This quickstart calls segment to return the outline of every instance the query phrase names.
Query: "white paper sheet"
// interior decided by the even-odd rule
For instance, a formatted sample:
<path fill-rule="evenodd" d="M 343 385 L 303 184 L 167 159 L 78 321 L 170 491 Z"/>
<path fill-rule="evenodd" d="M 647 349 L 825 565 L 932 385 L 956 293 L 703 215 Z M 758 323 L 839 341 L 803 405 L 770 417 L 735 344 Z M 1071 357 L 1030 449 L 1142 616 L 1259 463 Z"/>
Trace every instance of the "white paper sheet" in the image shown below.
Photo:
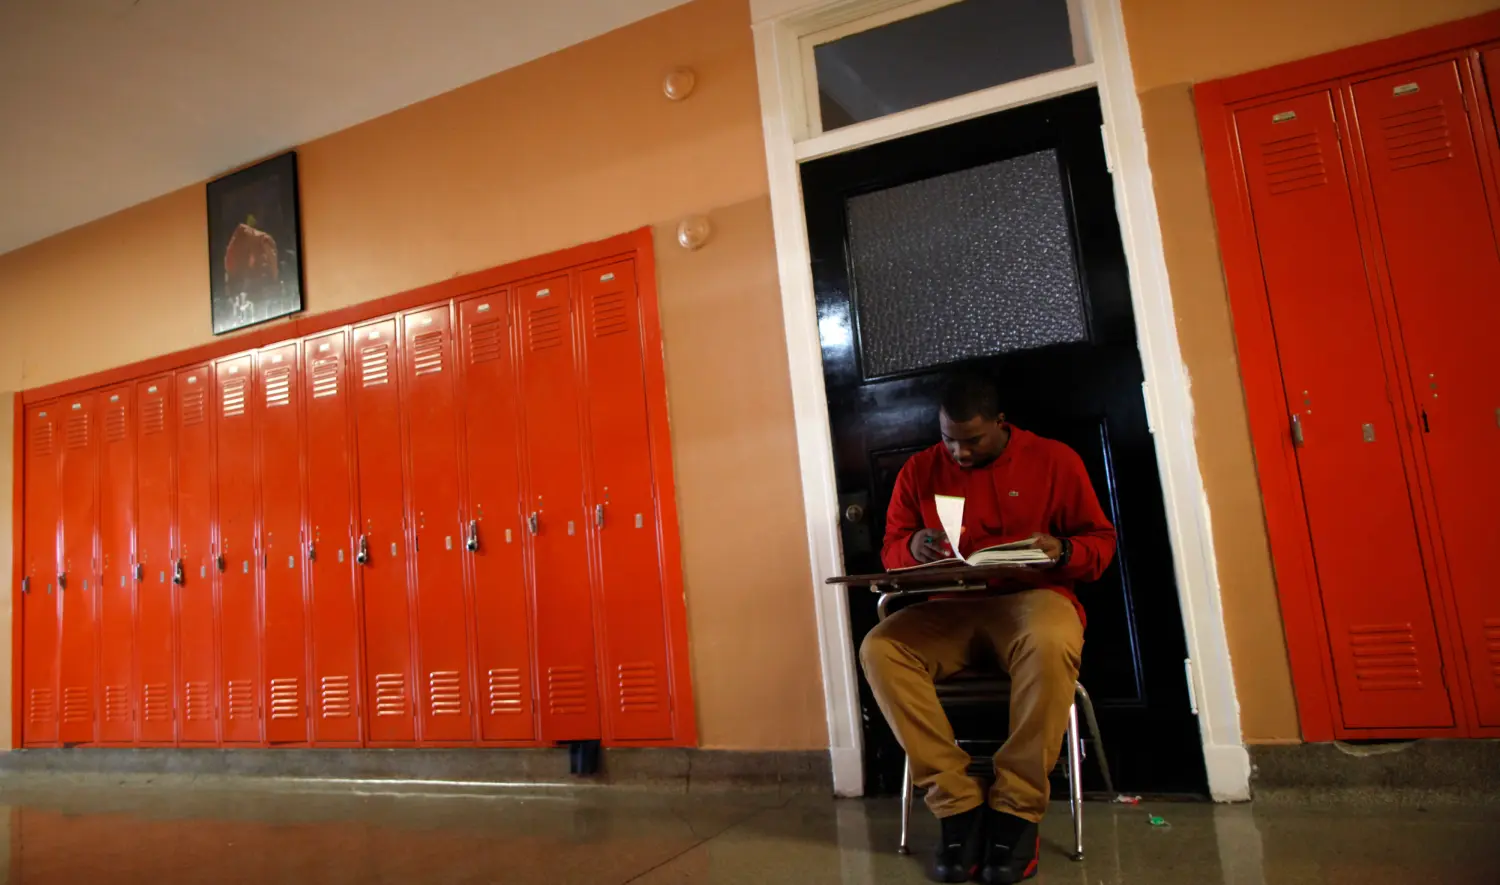
<path fill-rule="evenodd" d="M 966 498 L 962 497 L 941 495 L 935 495 L 935 504 L 940 523 L 947 536 L 948 543 L 960 561 L 969 562 L 960 551 L 960 545 L 963 523 L 963 516 Z"/>

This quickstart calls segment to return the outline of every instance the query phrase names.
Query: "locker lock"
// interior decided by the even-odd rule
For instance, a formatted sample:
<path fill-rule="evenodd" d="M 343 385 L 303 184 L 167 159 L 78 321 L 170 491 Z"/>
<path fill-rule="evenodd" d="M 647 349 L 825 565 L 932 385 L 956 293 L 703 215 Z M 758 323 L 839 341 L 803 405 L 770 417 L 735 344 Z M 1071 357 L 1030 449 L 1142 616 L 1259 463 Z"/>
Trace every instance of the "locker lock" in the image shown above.
<path fill-rule="evenodd" d="M 66 589 L 66 579 L 67 577 L 66 572 L 60 572 L 57 577 L 57 581 L 58 589 L 61 591 Z"/>
<path fill-rule="evenodd" d="M 215 559 L 217 569 L 221 572 L 226 571 L 226 557 L 220 552 Z"/>
<path fill-rule="evenodd" d="M 142 581 L 144 577 L 144 566 L 140 563 L 136 563 L 134 567 L 134 579 L 137 581 Z"/>
<path fill-rule="evenodd" d="M 466 549 L 471 552 L 479 550 L 479 527 L 478 520 L 469 520 L 466 539 Z"/>
<path fill-rule="evenodd" d="M 538 512 L 532 512 L 528 518 L 528 524 L 531 534 L 536 535 L 539 530 L 539 516 Z"/>
<path fill-rule="evenodd" d="M 174 584 L 181 585 L 185 585 L 185 571 L 183 559 L 179 557 L 175 562 L 172 579 Z"/>
<path fill-rule="evenodd" d="M 307 553 L 307 558 L 309 562 L 316 562 L 316 549 L 315 542 L 310 541 L 308 544 Z"/>
<path fill-rule="evenodd" d="M 22 594 L 30 594 L 30 589 L 31 579 L 28 575 L 22 578 L 21 588 Z"/>
<path fill-rule="evenodd" d="M 361 534 L 358 539 L 357 545 L 356 562 L 362 565 L 367 564 L 369 560 L 368 538 L 366 534 Z"/>
<path fill-rule="evenodd" d="M 605 524 L 605 507 L 602 503 L 596 505 L 594 509 L 595 525 L 599 528 L 603 528 Z"/>

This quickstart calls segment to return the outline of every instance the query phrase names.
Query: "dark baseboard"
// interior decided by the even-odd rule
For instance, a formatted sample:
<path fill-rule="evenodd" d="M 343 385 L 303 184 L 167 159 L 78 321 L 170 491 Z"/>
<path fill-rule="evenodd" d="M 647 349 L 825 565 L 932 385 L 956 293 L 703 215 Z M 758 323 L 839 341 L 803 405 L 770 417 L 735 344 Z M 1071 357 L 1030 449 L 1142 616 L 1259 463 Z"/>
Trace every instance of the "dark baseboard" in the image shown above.
<path fill-rule="evenodd" d="M 1293 745 L 1251 745 L 1252 787 L 1256 799 L 1288 799 L 1300 801 L 1328 798 L 1362 801 L 1500 801 L 1500 740 L 1424 740 L 1362 744 L 1342 743 L 1312 743 Z"/>
<path fill-rule="evenodd" d="M 828 751 L 735 751 L 688 749 L 627 748 L 602 750 L 599 774 L 588 776 L 570 775 L 568 749 L 165 749 L 79 748 L 71 749 L 23 749 L 0 754 L 0 780 L 14 778 L 34 781 L 38 776 L 154 778 L 245 778 L 322 781 L 384 780 L 430 782 L 421 786 L 490 787 L 562 786 L 584 788 L 602 786 L 636 787 L 682 791 L 736 789 L 832 793 L 831 770 Z"/>

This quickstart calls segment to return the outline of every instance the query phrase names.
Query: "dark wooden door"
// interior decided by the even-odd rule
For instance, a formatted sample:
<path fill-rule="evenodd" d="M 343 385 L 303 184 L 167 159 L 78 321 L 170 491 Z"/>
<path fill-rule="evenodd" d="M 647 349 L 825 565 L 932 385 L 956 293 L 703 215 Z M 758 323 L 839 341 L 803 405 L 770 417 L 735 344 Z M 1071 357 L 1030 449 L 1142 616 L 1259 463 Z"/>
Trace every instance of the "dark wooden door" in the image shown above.
<path fill-rule="evenodd" d="M 1101 581 L 1079 589 L 1089 617 L 1081 680 L 1093 696 L 1117 789 L 1140 792 L 1203 793 L 1206 785 L 1200 738 L 1185 679 L 1186 650 L 1152 436 L 1147 423 L 1128 277 L 1101 136 L 1098 95 L 1090 90 L 805 164 L 802 174 L 843 526 L 844 565 L 850 574 L 877 571 L 884 517 L 894 479 L 909 455 L 938 441 L 936 398 L 945 372 L 961 366 L 991 373 L 1001 384 L 1006 414 L 1015 425 L 1067 443 L 1082 455 L 1103 506 L 1119 530 L 1119 554 Z M 870 792 L 895 792 L 900 782 L 901 754 L 861 678 L 867 782 Z M 872 594 L 854 589 L 850 602 L 856 643 L 876 622 Z M 955 723 L 962 737 L 1001 739 L 1004 722 Z M 1101 788 L 1095 765 L 1086 763 L 1089 789 Z"/>

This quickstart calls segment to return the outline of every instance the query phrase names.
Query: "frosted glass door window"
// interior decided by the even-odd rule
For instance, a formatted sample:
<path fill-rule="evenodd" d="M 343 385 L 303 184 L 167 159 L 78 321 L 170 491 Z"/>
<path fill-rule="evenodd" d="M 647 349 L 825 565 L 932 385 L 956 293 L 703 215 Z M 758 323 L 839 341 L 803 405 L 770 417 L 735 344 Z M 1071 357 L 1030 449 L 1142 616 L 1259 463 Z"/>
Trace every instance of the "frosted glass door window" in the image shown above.
<path fill-rule="evenodd" d="M 863 373 L 868 378 L 911 372 L 979 357 L 1088 339 L 1087 323 L 1057 153 L 1046 150 L 850 198 L 846 205 L 853 292 Z"/>

